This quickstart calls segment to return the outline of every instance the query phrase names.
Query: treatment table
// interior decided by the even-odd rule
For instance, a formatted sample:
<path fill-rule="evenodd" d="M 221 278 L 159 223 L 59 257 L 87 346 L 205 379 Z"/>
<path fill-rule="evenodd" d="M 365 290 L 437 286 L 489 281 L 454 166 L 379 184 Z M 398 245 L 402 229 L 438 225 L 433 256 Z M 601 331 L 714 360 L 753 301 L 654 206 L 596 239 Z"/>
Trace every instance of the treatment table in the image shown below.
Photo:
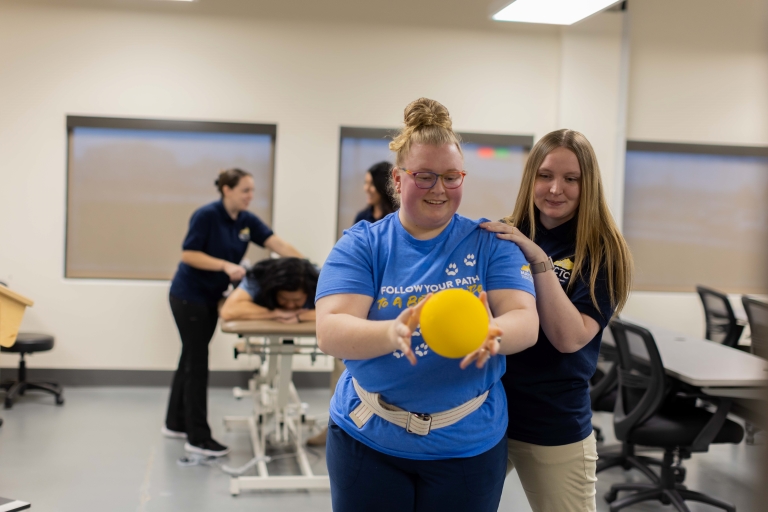
<path fill-rule="evenodd" d="M 246 425 L 250 433 L 258 476 L 232 476 L 230 483 L 231 495 L 238 495 L 241 490 L 316 489 L 330 489 L 329 476 L 313 474 L 304 447 L 302 436 L 302 426 L 314 424 L 314 418 L 306 415 L 292 380 L 292 357 L 298 354 L 309 354 L 314 362 L 316 355 L 321 355 L 314 339 L 312 344 L 300 344 L 300 338 L 315 337 L 315 321 L 292 324 L 261 320 L 223 322 L 222 332 L 237 334 L 243 340 L 235 346 L 235 357 L 241 354 L 259 355 L 263 363 L 250 380 L 247 391 L 235 388 L 234 393 L 236 397 L 251 396 L 253 401 L 253 415 L 244 417 L 225 417 L 224 422 L 227 429 L 237 425 Z M 289 444 L 295 452 L 301 475 L 268 475 L 266 450 L 269 442 Z"/>

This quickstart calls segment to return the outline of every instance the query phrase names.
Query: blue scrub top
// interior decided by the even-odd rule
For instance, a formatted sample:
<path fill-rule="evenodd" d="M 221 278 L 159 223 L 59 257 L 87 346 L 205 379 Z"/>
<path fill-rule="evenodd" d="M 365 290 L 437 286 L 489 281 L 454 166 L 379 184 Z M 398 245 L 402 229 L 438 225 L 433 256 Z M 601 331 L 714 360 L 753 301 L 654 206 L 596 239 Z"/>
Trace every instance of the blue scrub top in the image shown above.
<path fill-rule="evenodd" d="M 266 240 L 273 235 L 273 231 L 251 212 L 243 211 L 239 213 L 237 219 L 232 219 L 225 209 L 221 199 L 204 206 L 195 211 L 191 217 L 187 234 L 182 246 L 183 250 L 200 251 L 214 257 L 238 264 L 245 255 L 249 241 L 263 247 Z M 221 299 L 230 282 L 229 276 L 224 271 L 211 271 L 196 269 L 180 261 L 171 285 L 170 296 L 196 303 L 215 304 Z"/>

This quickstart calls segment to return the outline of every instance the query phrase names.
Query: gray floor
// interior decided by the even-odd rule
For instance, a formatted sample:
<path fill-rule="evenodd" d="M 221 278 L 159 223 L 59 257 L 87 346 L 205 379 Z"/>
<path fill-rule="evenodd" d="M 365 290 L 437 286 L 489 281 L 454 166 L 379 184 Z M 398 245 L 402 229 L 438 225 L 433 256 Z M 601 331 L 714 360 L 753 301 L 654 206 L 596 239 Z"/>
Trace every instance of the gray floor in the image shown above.
<path fill-rule="evenodd" d="M 65 390 L 66 405 L 56 407 L 51 397 L 29 393 L 10 410 L 0 412 L 5 421 L 0 430 L 0 495 L 32 502 L 32 510 L 57 512 L 108 511 L 114 512 L 249 511 L 259 510 L 302 511 L 331 511 L 329 492 L 245 492 L 233 498 L 228 491 L 228 476 L 217 467 L 207 466 L 180 467 L 176 461 L 183 456 L 183 441 L 165 439 L 160 434 L 168 390 L 157 388 L 71 388 Z M 690 488 L 707 492 L 735 503 L 740 512 L 762 512 L 767 508 L 750 503 L 759 484 L 758 466 L 766 447 L 742 445 L 713 446 L 709 453 L 696 455 L 685 464 L 688 470 L 687 484 Z M 209 418 L 215 437 L 232 448 L 232 453 L 226 462 L 231 466 L 243 465 L 250 457 L 250 444 L 244 431 L 225 432 L 221 422 L 223 415 L 246 414 L 250 408 L 248 400 L 236 401 L 228 389 L 211 389 Z M 530 511 L 516 474 L 512 472 L 505 487 L 500 511 Z M 617 468 L 599 474 L 598 511 L 609 510 L 602 497 L 612 483 L 643 479 L 633 471 L 627 472 Z M 327 419 L 328 391 L 323 389 L 300 389 L 299 393 L 320 422 Z M 310 453 L 310 459 L 317 473 L 325 471 L 323 451 Z M 270 469 L 278 473 L 290 470 L 292 463 L 288 458 L 270 463 Z M 649 503 L 629 508 L 636 511 L 673 510 L 669 507 Z M 608 427 L 608 443 L 612 442 L 609 416 L 599 416 L 594 422 Z M 715 510 L 709 507 L 692 504 L 691 511 Z"/>

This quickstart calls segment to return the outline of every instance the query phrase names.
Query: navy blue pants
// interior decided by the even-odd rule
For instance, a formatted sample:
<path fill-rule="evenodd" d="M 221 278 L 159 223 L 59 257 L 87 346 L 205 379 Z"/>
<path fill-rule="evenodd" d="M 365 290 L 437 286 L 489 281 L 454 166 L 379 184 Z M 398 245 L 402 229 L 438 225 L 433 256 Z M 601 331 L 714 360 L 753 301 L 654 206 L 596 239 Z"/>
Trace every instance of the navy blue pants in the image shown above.
<path fill-rule="evenodd" d="M 197 304 L 169 296 L 171 309 L 181 337 L 182 347 L 178 368 L 174 374 L 166 417 L 166 427 L 172 430 L 187 433 L 190 444 L 199 444 L 212 438 L 207 419 L 207 393 L 209 372 L 208 365 L 208 345 L 215 331 L 218 320 L 217 304 Z"/>
<path fill-rule="evenodd" d="M 330 477 L 333 512 L 412 512 L 446 512 L 451 511 L 474 512 L 494 512 L 498 509 L 506 474 L 507 454 L 507 442 L 506 437 L 487 452 L 473 457 L 426 461 L 407 459 L 388 455 L 372 449 L 351 437 L 331 420 L 329 424 L 327 442 L 327 464 Z"/>

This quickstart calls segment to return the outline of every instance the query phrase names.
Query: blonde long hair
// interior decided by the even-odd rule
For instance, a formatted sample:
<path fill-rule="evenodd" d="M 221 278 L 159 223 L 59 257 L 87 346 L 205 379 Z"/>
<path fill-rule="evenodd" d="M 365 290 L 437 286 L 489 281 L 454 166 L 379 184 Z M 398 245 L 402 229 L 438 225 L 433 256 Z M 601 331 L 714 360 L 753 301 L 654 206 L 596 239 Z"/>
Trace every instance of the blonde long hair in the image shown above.
<path fill-rule="evenodd" d="M 520 188 L 513 213 L 502 221 L 516 227 L 529 226 L 531 240 L 535 240 L 536 230 L 533 188 L 538 171 L 548 153 L 559 147 L 566 148 L 576 155 L 581 171 L 581 189 L 579 205 L 576 212 L 577 222 L 575 260 L 568 291 L 579 277 L 586 275 L 593 304 L 599 309 L 595 294 L 595 284 L 601 265 L 606 267 L 611 303 L 618 315 L 626 303 L 632 285 L 633 263 L 631 253 L 608 208 L 606 201 L 596 156 L 591 145 L 584 135 L 574 130 L 562 129 L 546 134 L 534 145 L 526 162 Z M 590 268 L 585 268 L 588 259 Z"/>
<path fill-rule="evenodd" d="M 399 133 L 389 144 L 389 149 L 396 154 L 396 166 L 400 167 L 408 154 L 413 144 L 424 144 L 438 146 L 449 144 L 455 144 L 459 151 L 463 155 L 460 136 L 453 131 L 451 118 L 449 112 L 445 106 L 434 100 L 426 98 L 420 98 L 407 105 L 404 111 L 404 127 Z M 396 190 L 393 178 L 390 173 L 388 185 L 389 192 L 394 201 L 399 205 L 399 194 Z"/>

